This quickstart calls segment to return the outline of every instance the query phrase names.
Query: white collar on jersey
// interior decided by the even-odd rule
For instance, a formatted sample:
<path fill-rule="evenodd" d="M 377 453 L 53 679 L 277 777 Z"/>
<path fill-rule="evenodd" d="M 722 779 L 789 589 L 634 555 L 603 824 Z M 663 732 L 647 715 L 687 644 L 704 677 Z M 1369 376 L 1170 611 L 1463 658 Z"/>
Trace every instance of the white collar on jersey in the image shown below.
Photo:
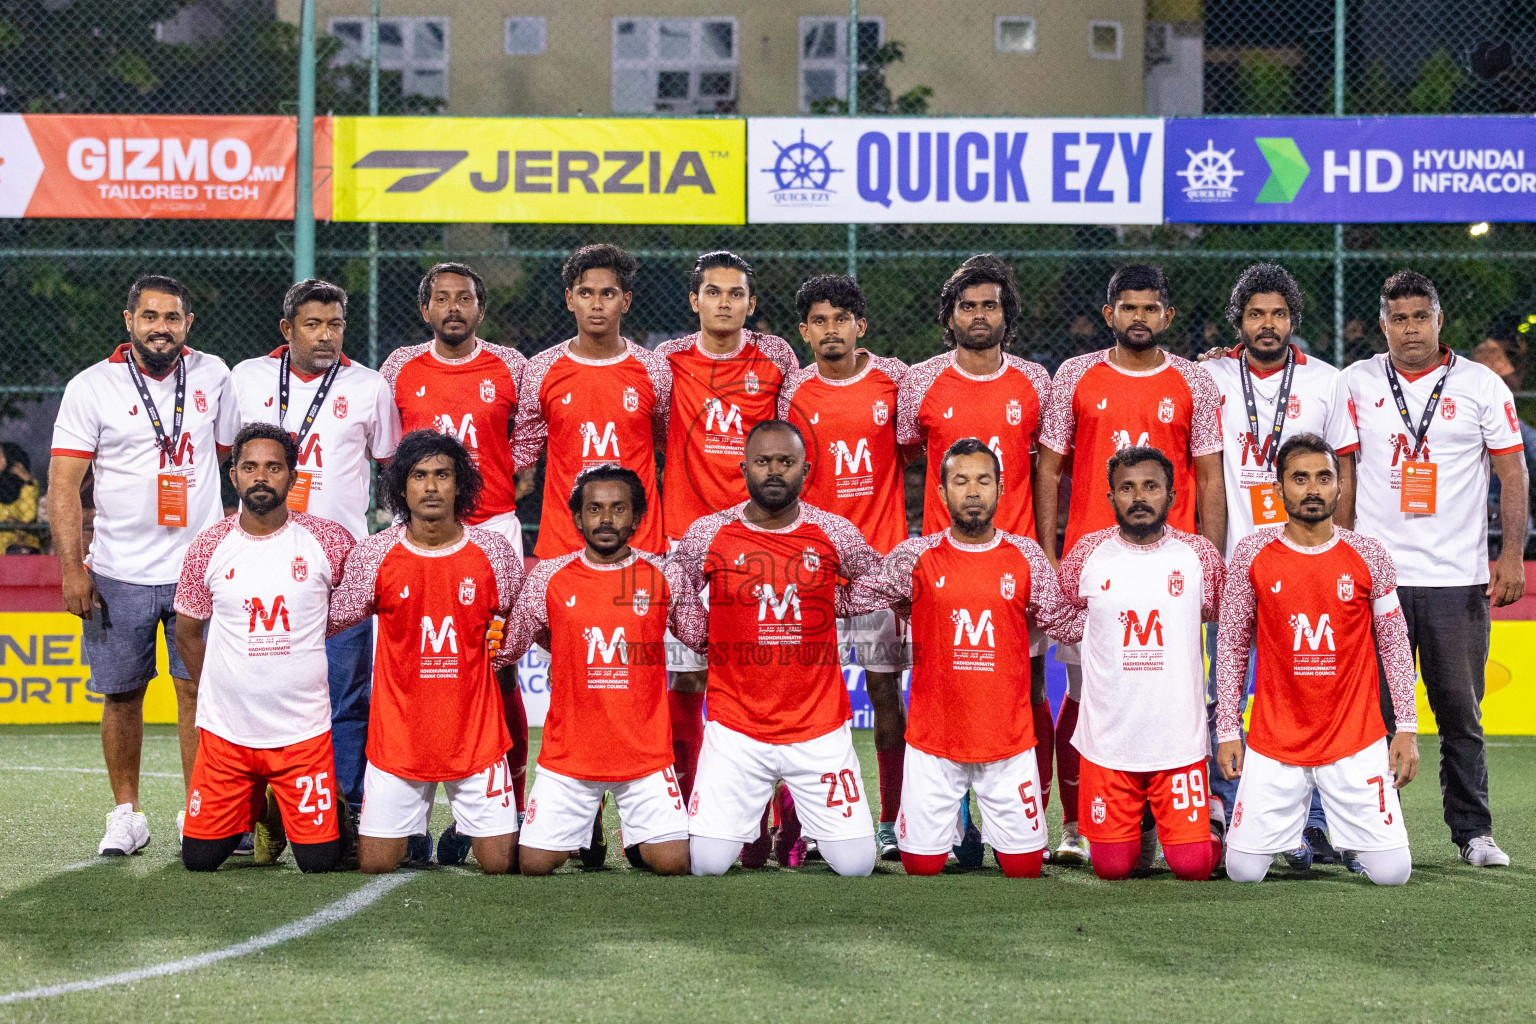
<path fill-rule="evenodd" d="M 1341 539 L 1337 530 L 1322 544 L 1310 547 L 1299 545 L 1288 537 L 1282 529 L 1278 536 L 1279 540 L 1288 547 L 1299 553 L 1309 555 L 1325 553 L 1335 546 Z"/>
<path fill-rule="evenodd" d="M 1167 351 L 1163 350 L 1163 360 L 1158 366 L 1145 370 L 1133 370 L 1122 367 L 1115 363 L 1109 356 L 1115 349 L 1111 348 L 1101 351 L 1102 362 L 1121 374 L 1132 377 L 1149 377 L 1165 371 L 1172 365 L 1172 357 Z"/>
<path fill-rule="evenodd" d="M 695 339 L 693 347 L 700 354 L 711 359 L 727 359 L 739 355 L 746 347 L 748 343 L 747 335 L 748 331 L 744 329 L 740 332 L 737 346 L 729 352 L 717 353 L 707 350 L 703 345 L 703 332 L 701 331 Z"/>
<path fill-rule="evenodd" d="M 749 530 L 770 534 L 786 534 L 794 532 L 804 521 L 803 505 L 798 509 L 796 519 L 786 526 L 775 529 L 764 528 L 750 522 L 744 515 L 745 503 L 736 510 L 737 517 L 740 523 Z"/>
<path fill-rule="evenodd" d="M 617 355 L 603 359 L 594 359 L 581 357 L 575 354 L 571 350 L 572 339 L 565 341 L 562 347 L 564 356 L 579 364 L 589 366 L 604 366 L 613 365 L 631 357 L 630 346 L 634 343 L 626 338 L 621 338 L 624 344 L 624 351 Z"/>
<path fill-rule="evenodd" d="M 947 539 L 950 544 L 960 550 L 968 552 L 985 552 L 995 548 L 1002 542 L 1002 531 L 996 529 L 991 540 L 980 544 L 970 543 L 959 540 L 951 527 L 944 531 Z"/>
<path fill-rule="evenodd" d="M 1113 535 L 1113 539 L 1124 549 L 1134 552 L 1145 553 L 1155 551 L 1169 543 L 1173 538 L 1165 524 L 1163 534 L 1156 542 L 1149 544 L 1136 544 L 1126 540 L 1117 529 Z"/>
<path fill-rule="evenodd" d="M 437 361 L 449 365 L 461 365 L 469 362 L 476 358 L 482 351 L 482 342 L 476 337 L 474 346 L 470 353 L 464 356 L 455 358 L 445 357 L 438 352 L 435 339 L 428 343 L 428 351 Z"/>
<path fill-rule="evenodd" d="M 597 571 L 611 571 L 623 569 L 635 564 L 639 559 L 639 552 L 633 549 L 628 557 L 620 562 L 610 563 L 596 563 L 587 558 L 584 547 L 579 553 L 580 561 L 587 567 Z"/>
<path fill-rule="evenodd" d="M 406 533 L 406 526 L 402 525 L 399 542 L 411 552 L 424 557 L 445 557 L 457 553 L 469 542 L 468 533 L 468 527 L 463 527 L 463 532 L 458 541 L 446 547 L 431 549 L 419 547 L 411 542 Z"/>
<path fill-rule="evenodd" d="M 250 534 L 240 526 L 240 513 L 235 514 L 234 530 L 244 539 L 257 543 L 272 540 L 281 536 L 286 532 L 293 521 L 291 514 L 278 529 L 268 534 L 258 536 Z"/>
<path fill-rule="evenodd" d="M 836 379 L 827 378 L 821 371 L 819 364 L 813 363 L 816 378 L 826 385 L 837 387 L 853 385 L 863 379 L 874 366 L 874 356 L 865 349 L 859 348 L 855 351 L 856 360 L 860 354 L 869 356 L 865 363 L 864 367 L 848 378 Z"/>
<path fill-rule="evenodd" d="M 997 379 L 1003 375 L 1009 367 L 1006 353 L 1000 352 L 1001 364 L 997 370 L 989 374 L 983 375 L 972 374 L 959 367 L 957 359 L 958 351 L 950 353 L 950 367 L 966 379 L 977 382 L 988 382 Z"/>

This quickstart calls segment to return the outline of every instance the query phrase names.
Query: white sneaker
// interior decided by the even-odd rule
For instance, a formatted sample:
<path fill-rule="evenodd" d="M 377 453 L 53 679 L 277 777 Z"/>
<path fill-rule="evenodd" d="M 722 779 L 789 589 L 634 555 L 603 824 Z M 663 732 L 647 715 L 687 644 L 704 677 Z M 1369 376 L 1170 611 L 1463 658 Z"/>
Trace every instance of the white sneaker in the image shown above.
<path fill-rule="evenodd" d="M 1051 858 L 1053 863 L 1066 864 L 1083 864 L 1089 861 L 1089 843 L 1081 837 L 1075 826 L 1065 827 L 1062 840 Z"/>
<path fill-rule="evenodd" d="M 131 803 L 118 804 L 106 817 L 107 825 L 106 832 L 98 848 L 98 856 L 125 856 L 137 854 L 149 844 L 150 836 L 145 815 L 139 811 L 135 811 Z"/>
<path fill-rule="evenodd" d="M 1472 866 L 1479 867 L 1509 866 L 1511 862 L 1510 858 L 1496 843 L 1491 836 L 1476 836 L 1459 850 L 1459 859 Z"/>
<path fill-rule="evenodd" d="M 182 844 L 184 837 L 185 810 L 178 810 L 176 818 L 178 837 L 178 847 Z"/>

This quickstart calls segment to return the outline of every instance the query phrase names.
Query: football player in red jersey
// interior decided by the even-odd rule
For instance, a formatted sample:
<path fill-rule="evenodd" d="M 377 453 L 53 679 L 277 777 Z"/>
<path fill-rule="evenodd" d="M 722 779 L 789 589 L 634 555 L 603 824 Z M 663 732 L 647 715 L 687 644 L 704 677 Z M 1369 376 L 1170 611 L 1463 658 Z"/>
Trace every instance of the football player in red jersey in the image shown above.
<path fill-rule="evenodd" d="M 469 837 L 477 863 L 488 874 L 513 870 L 518 817 L 513 795 L 522 785 L 504 756 L 512 746 L 486 640 L 488 629 L 508 611 L 524 579 L 522 564 L 508 541 L 498 532 L 462 523 L 475 504 L 482 481 L 463 445 L 451 436 L 423 430 L 405 435 L 391 463 L 386 499 L 400 522 L 354 546 L 330 608 L 331 630 L 345 629 L 373 613 L 379 617 L 377 658 L 369 727 L 359 851 L 360 869 L 366 873 L 393 872 L 407 853 L 410 838 L 425 835 L 438 783 L 444 783 L 458 836 Z"/>
<path fill-rule="evenodd" d="M 1225 776 L 1240 779 L 1227 839 L 1226 873 L 1235 881 L 1261 881 L 1276 855 L 1300 845 L 1314 788 L 1320 793 L 1336 849 L 1353 852 L 1371 881 L 1381 885 L 1406 883 L 1413 867 L 1398 792 L 1415 777 L 1418 761 L 1414 660 L 1397 588 L 1395 563 L 1379 541 L 1333 524 L 1340 493 L 1338 456 L 1322 438 L 1302 432 L 1283 442 L 1276 458 L 1277 486 L 1288 517 L 1283 527 L 1264 528 L 1240 542 L 1233 554 L 1223 593 L 1218 652 L 1218 767 Z M 1246 753 L 1240 728 L 1240 694 L 1245 683 L 1250 644 L 1257 641 L 1255 690 Z M 1389 745 L 1381 708 L 1378 659 L 1398 728 Z"/>

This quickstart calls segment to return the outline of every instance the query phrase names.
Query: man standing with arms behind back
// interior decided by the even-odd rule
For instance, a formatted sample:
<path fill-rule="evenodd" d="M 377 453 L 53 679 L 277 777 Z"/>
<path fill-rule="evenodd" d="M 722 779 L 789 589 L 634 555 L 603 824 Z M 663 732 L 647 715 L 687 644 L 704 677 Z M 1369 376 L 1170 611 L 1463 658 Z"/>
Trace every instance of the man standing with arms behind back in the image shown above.
<path fill-rule="evenodd" d="M 196 535 L 223 518 L 217 463 L 234 439 L 238 422 L 225 362 L 186 347 L 192 320 L 185 286 L 169 276 L 146 275 L 133 282 L 123 315 L 130 340 L 67 384 L 54 430 L 50 471 L 50 521 L 61 568 L 65 609 L 83 619 L 82 658 L 93 667 L 88 691 L 103 695 L 102 742 L 114 804 L 98 853 L 110 856 L 135 854 L 150 843 L 147 822 L 138 802 L 144 694 L 155 674 L 157 627 L 173 628 L 175 587 L 185 552 Z M 178 727 L 184 775 L 190 780 L 197 751 L 196 690 L 174 644 L 168 641 L 169 668 L 177 693 Z M 94 465 L 96 514 L 89 556 L 82 557 L 81 481 Z"/>
<path fill-rule="evenodd" d="M 1523 543 L 1506 543 L 1490 577 L 1485 511 L 1491 466 L 1501 481 L 1500 517 L 1505 539 L 1524 538 L 1528 514 L 1528 482 L 1518 418 L 1510 389 L 1486 366 L 1458 357 L 1438 341 L 1445 317 L 1433 282 L 1418 272 L 1403 269 L 1387 279 L 1381 290 L 1380 317 L 1389 352 L 1354 364 L 1343 372 L 1360 435 L 1357 501 L 1359 531 L 1380 539 L 1395 563 L 1403 614 L 1441 740 L 1440 777 L 1445 819 L 1462 860 L 1474 866 L 1508 866 L 1509 858 L 1493 839 L 1484 741 L 1480 717 L 1490 638 L 1489 603 L 1498 608 L 1518 600 L 1524 593 Z"/>

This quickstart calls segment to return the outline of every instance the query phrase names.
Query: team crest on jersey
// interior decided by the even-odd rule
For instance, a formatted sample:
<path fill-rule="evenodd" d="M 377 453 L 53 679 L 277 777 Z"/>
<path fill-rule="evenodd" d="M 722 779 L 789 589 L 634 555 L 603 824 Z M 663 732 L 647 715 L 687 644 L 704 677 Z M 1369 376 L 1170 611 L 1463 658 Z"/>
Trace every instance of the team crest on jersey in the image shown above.
<path fill-rule="evenodd" d="M 1446 420 L 1451 420 L 1455 418 L 1456 412 L 1456 405 L 1454 399 L 1450 397 L 1446 397 L 1442 399 L 1440 406 L 1441 415 Z"/>
<path fill-rule="evenodd" d="M 632 609 L 637 616 L 644 616 L 648 610 L 650 602 L 650 596 L 647 589 L 637 589 L 632 596 Z"/>
<path fill-rule="evenodd" d="M 816 573 L 820 567 L 820 561 L 819 554 L 815 549 L 807 547 L 802 554 L 802 558 L 805 569 L 811 573 Z"/>
<path fill-rule="evenodd" d="M 199 789 L 194 789 L 190 794 L 188 810 L 191 817 L 196 817 L 199 815 L 201 806 L 201 795 Z"/>
<path fill-rule="evenodd" d="M 199 413 L 208 413 L 208 403 L 207 398 L 204 392 L 197 389 L 194 393 L 194 403 L 196 408 Z"/>
<path fill-rule="evenodd" d="M 308 573 L 308 567 L 305 559 L 301 556 L 297 556 L 292 560 L 291 567 L 291 573 L 294 580 L 301 583 L 307 579 Z"/>
<path fill-rule="evenodd" d="M 1180 570 L 1175 570 L 1169 573 L 1167 580 L 1167 588 L 1170 595 L 1174 597 L 1182 596 L 1184 588 L 1184 578 Z"/>
<path fill-rule="evenodd" d="M 1012 573 L 1005 573 L 1001 576 L 1000 583 L 1000 590 L 1002 597 L 1006 600 L 1011 600 L 1015 597 L 1016 589 L 1016 580 Z"/>
<path fill-rule="evenodd" d="M 348 399 L 344 396 L 338 396 L 334 399 L 333 406 L 333 417 L 338 420 L 346 419 L 348 408 Z"/>
<path fill-rule="evenodd" d="M 1175 410 L 1173 398 L 1164 396 L 1160 401 L 1158 405 L 1158 416 L 1160 421 L 1165 424 L 1169 424 L 1173 421 Z"/>
<path fill-rule="evenodd" d="M 1354 596 L 1354 582 L 1351 575 L 1346 573 L 1342 575 L 1337 582 L 1337 593 L 1340 600 L 1346 602 L 1351 601 Z"/>
<path fill-rule="evenodd" d="M 872 406 L 873 421 L 878 426 L 883 426 L 888 422 L 889 414 L 889 406 L 882 400 L 877 400 Z"/>
<path fill-rule="evenodd" d="M 750 395 L 756 395 L 759 391 L 759 379 L 755 372 L 750 370 L 745 373 L 743 381 L 743 386 L 746 393 Z"/>
<path fill-rule="evenodd" d="M 1287 405 L 1287 416 L 1291 419 L 1298 419 L 1301 413 L 1301 404 L 1298 396 L 1292 395 L 1289 399 Z"/>
<path fill-rule="evenodd" d="M 475 598 L 476 584 L 473 578 L 466 577 L 460 582 L 458 595 L 460 603 L 464 605 L 468 605 L 472 604 Z"/>
<path fill-rule="evenodd" d="M 1092 820 L 1096 824 L 1103 824 L 1107 817 L 1107 807 L 1104 799 L 1100 796 L 1095 796 L 1092 802 L 1091 811 Z"/>
<path fill-rule="evenodd" d="M 637 390 L 632 386 L 625 388 L 623 396 L 623 405 L 626 411 L 631 412 L 638 411 L 639 397 Z"/>
<path fill-rule="evenodd" d="M 1019 425 L 1022 420 L 1022 408 L 1020 402 L 1016 399 L 1012 399 L 1007 404 L 1005 411 L 1006 419 L 1009 425 Z"/>
<path fill-rule="evenodd" d="M 479 384 L 479 394 L 482 401 L 488 403 L 494 402 L 496 396 L 495 391 L 495 383 L 489 378 L 483 378 Z"/>

